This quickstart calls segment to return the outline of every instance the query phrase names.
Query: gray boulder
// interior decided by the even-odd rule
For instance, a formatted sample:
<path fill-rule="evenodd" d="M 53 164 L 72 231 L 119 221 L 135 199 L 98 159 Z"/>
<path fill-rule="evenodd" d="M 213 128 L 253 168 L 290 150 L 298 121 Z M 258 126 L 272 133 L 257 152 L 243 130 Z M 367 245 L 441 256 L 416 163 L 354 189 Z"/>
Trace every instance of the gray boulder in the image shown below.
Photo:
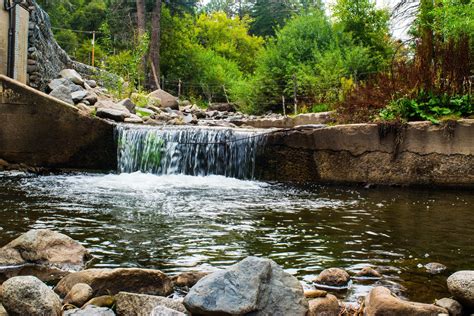
<path fill-rule="evenodd" d="M 148 95 L 148 98 L 153 97 L 151 98 L 156 98 L 161 100 L 160 105 L 161 108 L 166 108 L 168 107 L 175 110 L 179 110 L 179 107 L 178 98 L 163 90 L 159 89 L 152 92 Z"/>
<path fill-rule="evenodd" d="M 74 83 L 82 86 L 84 85 L 84 81 L 80 74 L 75 70 L 73 69 L 64 69 L 60 72 L 60 76 L 63 78 L 68 79 Z"/>
<path fill-rule="evenodd" d="M 110 100 L 99 100 L 95 105 L 96 108 L 112 109 L 124 112 L 130 114 L 130 112 L 125 106 L 118 104 L 117 104 Z"/>
<path fill-rule="evenodd" d="M 308 304 L 304 296 L 303 288 L 297 279 L 286 272 L 272 260 L 254 257 L 249 257 L 224 270 L 213 273 L 201 279 L 190 291 L 184 299 L 184 306 L 194 314 L 213 315 L 244 315 L 250 313 L 255 316 L 266 315 L 281 315 L 304 316 L 308 310 Z"/>
<path fill-rule="evenodd" d="M 130 117 L 130 113 L 118 110 L 106 108 L 98 108 L 96 112 L 96 116 L 101 118 L 110 119 L 119 122 L 123 122 L 126 118 Z"/>
<path fill-rule="evenodd" d="M 49 82 L 47 88 L 51 91 L 62 85 L 68 86 L 72 83 L 67 79 L 63 78 L 56 78 L 58 79 L 54 79 Z"/>
<path fill-rule="evenodd" d="M 100 307 L 92 305 L 88 305 L 82 309 L 76 309 L 68 310 L 63 313 L 63 316 L 115 316 L 115 313 L 110 309 L 106 307 Z"/>
<path fill-rule="evenodd" d="M 474 270 L 465 270 L 463 271 L 459 271 L 451 275 L 447 280 L 447 285 L 450 292 L 453 295 L 455 299 L 463 305 L 474 309 Z"/>
<path fill-rule="evenodd" d="M 86 84 L 90 87 L 92 88 L 96 88 L 97 86 L 97 82 L 94 80 L 86 80 Z"/>
<path fill-rule="evenodd" d="M 47 286 L 37 278 L 32 276 L 20 276 L 9 279 L 3 283 L 3 290 L 2 303 L 9 316 L 22 316 L 26 315 L 33 316 L 41 316 L 45 315 L 52 316 L 61 315 L 61 308 L 62 306 L 60 298 Z"/>
<path fill-rule="evenodd" d="M 63 85 L 61 85 L 52 90 L 49 95 L 53 97 L 69 104 L 74 105 L 73 98 L 72 100 L 71 94 L 72 92 L 69 86 Z"/>
<path fill-rule="evenodd" d="M 71 93 L 71 97 L 74 103 L 78 103 L 84 99 L 88 94 L 88 92 L 84 90 L 80 90 Z"/>
<path fill-rule="evenodd" d="M 125 292 L 121 292 L 115 295 L 116 305 L 116 309 L 117 315 L 122 316 L 131 316 L 148 315 L 157 307 L 163 307 L 172 310 L 181 314 L 186 314 L 187 311 L 182 302 L 182 299 L 173 299 L 164 297 L 141 294 L 131 293 Z"/>

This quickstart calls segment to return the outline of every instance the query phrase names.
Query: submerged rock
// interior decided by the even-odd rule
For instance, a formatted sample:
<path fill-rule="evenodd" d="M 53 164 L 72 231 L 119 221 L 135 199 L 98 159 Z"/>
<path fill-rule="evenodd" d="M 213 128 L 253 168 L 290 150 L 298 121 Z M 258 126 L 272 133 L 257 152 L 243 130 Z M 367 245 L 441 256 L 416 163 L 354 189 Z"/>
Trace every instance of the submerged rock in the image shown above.
<path fill-rule="evenodd" d="M 331 268 L 323 270 L 313 281 L 318 285 L 321 285 L 333 287 L 343 287 L 347 286 L 347 285 L 350 280 L 350 276 L 345 270 L 338 268 Z"/>
<path fill-rule="evenodd" d="M 78 283 L 73 286 L 64 299 L 64 304 L 71 304 L 78 307 L 82 307 L 86 302 L 92 298 L 93 292 L 92 288 L 87 284 L 83 283 Z"/>
<path fill-rule="evenodd" d="M 434 262 L 430 263 L 429 263 L 424 266 L 429 274 L 438 274 L 442 272 L 448 268 L 444 265 L 440 263 Z"/>
<path fill-rule="evenodd" d="M 94 296 L 101 295 L 113 295 L 122 292 L 128 292 L 155 295 L 166 296 L 173 292 L 171 279 L 159 270 L 132 268 L 119 268 L 117 269 L 89 269 L 70 274 L 60 281 L 55 288 L 55 291 L 62 296 L 66 295 L 72 288 L 75 284 L 82 283 L 88 284 L 94 290 Z"/>
<path fill-rule="evenodd" d="M 2 304 L 10 316 L 22 316 L 26 315 L 31 316 L 42 316 L 46 315 L 51 316 L 61 315 L 61 301 L 57 295 L 46 285 L 37 278 L 32 276 L 22 276 L 9 279 L 3 283 L 3 291 Z"/>
<path fill-rule="evenodd" d="M 313 299 L 309 301 L 309 310 L 306 316 L 338 316 L 340 310 L 338 301 L 336 297 L 331 294 L 326 295 L 328 296 Z"/>
<path fill-rule="evenodd" d="M 133 316 L 148 315 L 157 307 L 163 307 L 182 313 L 188 313 L 182 302 L 182 298 L 177 300 L 164 297 L 140 294 L 123 292 L 121 292 L 115 296 L 116 302 L 116 309 L 117 315 L 122 316 Z"/>
<path fill-rule="evenodd" d="M 458 301 L 462 304 L 470 308 L 474 309 L 474 270 L 466 270 L 462 271 L 459 271 L 451 275 L 447 280 L 447 285 L 450 292 L 454 297 Z"/>
<path fill-rule="evenodd" d="M 90 254 L 82 245 L 66 235 L 46 229 L 31 230 L 12 241 L 0 249 L 0 266 L 5 266 L 31 264 L 39 265 L 52 266 L 66 271 L 71 270 L 79 270 L 83 268 L 86 262 L 92 258 Z"/>
<path fill-rule="evenodd" d="M 272 260 L 254 257 L 250 257 L 224 270 L 215 272 L 201 279 L 190 291 L 184 300 L 185 307 L 194 314 L 213 315 L 240 315 L 251 314 L 256 316 L 263 315 L 281 315 L 304 316 L 308 309 L 308 304 L 304 296 L 302 286 L 296 278 L 286 272 Z"/>
<path fill-rule="evenodd" d="M 407 301 L 404 301 L 393 295 L 390 290 L 384 287 L 378 286 L 371 290 L 365 300 L 364 316 L 371 316 L 388 315 L 393 316 L 404 316 L 408 315 L 415 316 L 438 316 L 438 314 L 449 313 L 446 309 L 430 304 L 425 304 Z"/>

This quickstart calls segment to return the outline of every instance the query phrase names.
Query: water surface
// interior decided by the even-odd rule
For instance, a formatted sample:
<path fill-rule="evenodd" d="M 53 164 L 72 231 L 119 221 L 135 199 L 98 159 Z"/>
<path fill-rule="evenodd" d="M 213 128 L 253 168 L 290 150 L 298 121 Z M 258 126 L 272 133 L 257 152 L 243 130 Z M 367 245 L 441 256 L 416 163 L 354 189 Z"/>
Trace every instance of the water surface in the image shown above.
<path fill-rule="evenodd" d="M 232 264 L 249 255 L 265 256 L 274 260 L 306 284 L 325 267 L 341 267 L 354 273 L 366 265 L 378 266 L 384 274 L 384 280 L 366 282 L 354 281 L 345 296 L 347 300 L 354 301 L 367 293 L 374 284 L 383 284 L 406 298 L 426 302 L 448 295 L 445 284 L 446 277 L 455 270 L 474 268 L 474 220 L 472 215 L 474 199 L 472 192 L 381 188 L 370 189 L 328 186 L 297 187 L 284 184 L 240 180 L 218 176 L 153 175 L 140 173 L 122 174 L 79 174 L 39 176 L 16 173 L 0 173 L 0 246 L 30 229 L 48 228 L 62 232 L 83 243 L 97 258 L 94 265 L 98 267 L 137 267 L 156 268 L 171 273 L 192 270 L 210 270 Z M 449 267 L 442 275 L 431 276 L 421 266 L 430 262 L 440 262 Z"/>

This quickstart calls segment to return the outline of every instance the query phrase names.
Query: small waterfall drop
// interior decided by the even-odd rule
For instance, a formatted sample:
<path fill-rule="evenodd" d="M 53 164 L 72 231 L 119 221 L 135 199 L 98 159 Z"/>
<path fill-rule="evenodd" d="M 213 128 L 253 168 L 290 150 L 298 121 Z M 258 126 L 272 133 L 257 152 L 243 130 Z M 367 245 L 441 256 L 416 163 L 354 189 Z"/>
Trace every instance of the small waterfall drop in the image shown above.
<path fill-rule="evenodd" d="M 264 141 L 264 137 L 261 132 L 223 128 L 193 127 L 154 127 L 123 125 L 118 125 L 116 129 L 118 145 L 118 172 L 123 173 L 129 173 L 138 171 L 162 175 L 167 174 L 182 174 L 198 176 L 215 175 L 222 175 L 242 179 L 253 179 L 254 173 L 256 156 Z"/>

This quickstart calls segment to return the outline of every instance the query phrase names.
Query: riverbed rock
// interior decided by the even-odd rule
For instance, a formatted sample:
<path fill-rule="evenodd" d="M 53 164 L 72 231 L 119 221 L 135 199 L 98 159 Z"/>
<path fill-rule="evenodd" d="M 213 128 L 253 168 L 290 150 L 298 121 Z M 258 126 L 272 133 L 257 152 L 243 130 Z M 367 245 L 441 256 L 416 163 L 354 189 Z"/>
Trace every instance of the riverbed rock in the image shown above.
<path fill-rule="evenodd" d="M 72 99 L 71 95 L 72 91 L 71 91 L 70 87 L 63 85 L 58 86 L 58 87 L 51 91 L 49 95 L 53 97 L 69 104 L 74 105 L 73 99 Z"/>
<path fill-rule="evenodd" d="M 335 287 L 343 287 L 347 286 L 347 285 L 350 280 L 350 276 L 345 270 L 338 268 L 331 268 L 323 270 L 313 281 L 317 284 L 320 285 Z"/>
<path fill-rule="evenodd" d="M 210 111 L 229 112 L 234 112 L 236 111 L 236 107 L 234 104 L 230 103 L 211 103 L 210 105 L 209 103 L 208 110 Z"/>
<path fill-rule="evenodd" d="M 17 315 L 22 316 L 26 315 L 31 316 L 42 316 L 46 315 L 51 316 L 61 315 L 61 300 L 51 289 L 37 278 L 32 276 L 22 276 L 9 279 L 3 283 L 3 292 L 2 303 L 9 315 L 13 316 Z"/>
<path fill-rule="evenodd" d="M 38 230 L 31 230 L 12 241 L 0 249 L 0 266 L 22 265 L 30 263 L 31 264 L 51 266 L 67 271 L 76 271 L 82 269 L 87 261 L 93 257 L 90 254 L 82 245 L 66 235 L 46 229 L 40 229 Z"/>
<path fill-rule="evenodd" d="M 94 80 L 86 80 L 85 83 L 91 88 L 96 88 L 97 86 L 97 82 Z"/>
<path fill-rule="evenodd" d="M 91 305 L 99 307 L 103 307 L 112 308 L 115 304 L 116 303 L 115 296 L 109 295 L 101 295 L 103 296 L 98 296 L 91 299 L 85 303 L 83 307 L 89 306 Z"/>
<path fill-rule="evenodd" d="M 438 274 L 446 270 L 447 268 L 446 266 L 440 263 L 434 262 L 432 262 L 425 265 L 424 266 L 427 272 L 431 274 Z"/>
<path fill-rule="evenodd" d="M 439 314 L 448 313 L 448 311 L 444 308 L 430 304 L 426 304 L 407 301 L 404 301 L 392 294 L 390 290 L 384 287 L 379 286 L 372 289 L 368 295 L 366 296 L 364 314 L 366 316 L 377 316 L 381 315 L 400 316 L 404 316 L 408 315 L 413 316 L 436 316 Z"/>
<path fill-rule="evenodd" d="M 124 106 L 120 104 L 117 104 L 110 100 L 104 100 L 106 99 L 102 100 L 99 100 L 95 105 L 96 108 L 99 109 L 111 109 L 120 111 L 126 113 L 130 114 L 131 112 Z"/>
<path fill-rule="evenodd" d="M 59 73 L 62 78 L 68 79 L 74 83 L 82 86 L 84 85 L 84 81 L 80 74 L 75 70 L 73 69 L 64 69 Z"/>
<path fill-rule="evenodd" d="M 308 304 L 304 296 L 302 286 L 296 278 L 286 272 L 272 260 L 254 257 L 249 257 L 223 270 L 215 272 L 203 278 L 189 291 L 184 300 L 185 307 L 194 314 L 213 315 L 238 315 L 251 314 L 256 316 L 263 315 L 283 315 L 304 316 L 308 309 Z"/>
<path fill-rule="evenodd" d="M 85 90 L 80 90 L 71 93 L 71 97 L 74 103 L 77 103 L 84 99 L 88 94 L 89 93 Z"/>
<path fill-rule="evenodd" d="M 143 123 L 143 119 L 138 116 L 134 114 L 131 114 L 130 117 L 125 118 L 124 121 L 124 122 L 129 123 Z"/>
<path fill-rule="evenodd" d="M 89 91 L 84 99 L 84 101 L 90 102 L 88 103 L 91 105 L 95 105 L 97 103 L 98 99 L 98 97 L 96 93 Z"/>
<path fill-rule="evenodd" d="M 160 99 L 160 104 L 158 105 L 162 108 L 166 108 L 168 107 L 175 110 L 179 110 L 178 98 L 165 91 L 161 89 L 159 89 L 152 92 L 147 96 L 148 98 L 152 97 Z"/>
<path fill-rule="evenodd" d="M 444 308 L 448 311 L 450 316 L 461 316 L 463 311 L 462 305 L 458 302 L 457 301 L 450 298 L 443 298 L 435 301 L 435 305 Z"/>
<path fill-rule="evenodd" d="M 459 271 L 455 273 L 448 277 L 447 282 L 448 289 L 455 299 L 463 305 L 469 308 L 474 309 L 474 270 L 465 270 L 463 271 Z"/>
<path fill-rule="evenodd" d="M 130 117 L 130 113 L 129 113 L 119 110 L 108 108 L 98 108 L 96 112 L 96 116 L 102 118 L 106 119 L 110 119 L 119 122 L 123 122 L 126 118 Z"/>
<path fill-rule="evenodd" d="M 71 83 L 68 79 L 62 78 L 58 78 L 50 81 L 47 86 L 47 91 L 52 91 L 58 87 L 62 85 L 67 86 L 69 86 L 72 82 Z"/>
<path fill-rule="evenodd" d="M 93 294 L 93 289 L 87 284 L 83 283 L 79 283 L 74 285 L 63 300 L 64 304 L 71 304 L 78 307 L 82 307 L 85 303 L 91 299 Z"/>
<path fill-rule="evenodd" d="M 309 310 L 306 316 L 337 316 L 339 313 L 339 304 L 336 296 L 331 294 L 327 294 L 327 296 L 313 299 L 309 301 Z"/>
<path fill-rule="evenodd" d="M 191 272 L 185 272 L 171 278 L 174 285 L 175 286 L 182 287 L 186 287 L 190 288 L 194 286 L 199 280 L 208 275 L 209 275 L 209 272 L 189 271 Z"/>
<path fill-rule="evenodd" d="M 371 267 L 364 267 L 358 272 L 357 273 L 357 277 L 366 278 L 381 278 L 382 276 L 378 271 Z"/>
<path fill-rule="evenodd" d="M 110 308 L 104 307 L 100 307 L 92 305 L 87 305 L 89 306 L 84 307 L 84 309 L 74 309 L 63 312 L 63 316 L 115 316 L 116 314 Z"/>
<path fill-rule="evenodd" d="M 128 292 L 153 295 L 164 296 L 171 294 L 173 290 L 171 280 L 167 275 L 158 270 L 134 268 L 118 268 L 116 269 L 89 269 L 70 274 L 60 281 L 55 288 L 56 293 L 65 296 L 72 288 L 75 284 L 82 283 L 88 284 L 94 291 L 94 296 L 103 295 L 113 295 L 122 292 Z"/>
<path fill-rule="evenodd" d="M 182 302 L 182 299 L 173 299 L 164 297 L 141 294 L 132 293 L 124 292 L 120 292 L 115 296 L 116 302 L 116 309 L 117 315 L 130 316 L 135 316 L 148 315 L 158 306 L 165 307 L 181 313 L 188 313 Z"/>

